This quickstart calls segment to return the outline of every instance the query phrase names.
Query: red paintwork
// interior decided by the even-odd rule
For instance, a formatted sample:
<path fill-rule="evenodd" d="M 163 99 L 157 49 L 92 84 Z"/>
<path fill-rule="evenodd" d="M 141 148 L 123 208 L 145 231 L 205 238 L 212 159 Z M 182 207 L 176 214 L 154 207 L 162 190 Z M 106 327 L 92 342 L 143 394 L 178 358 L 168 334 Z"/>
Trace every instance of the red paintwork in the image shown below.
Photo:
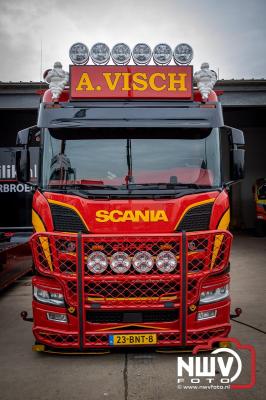
<path fill-rule="evenodd" d="M 51 90 L 47 88 L 47 90 L 40 91 L 38 94 L 42 95 L 43 97 L 42 99 L 43 103 L 53 103 Z M 222 95 L 223 91 L 211 91 L 210 95 L 209 96 L 207 104 L 210 102 L 217 102 L 218 100 L 218 96 Z M 65 89 L 58 100 L 60 102 L 66 102 L 70 101 L 70 94 L 68 89 Z M 193 93 L 193 101 L 197 102 L 201 102 L 203 101 L 200 93 L 198 90 L 194 90 Z"/>
<path fill-rule="evenodd" d="M 140 98 L 163 98 L 186 99 L 191 99 L 192 95 L 193 85 L 192 87 L 193 69 L 191 66 L 166 66 L 162 67 L 156 66 L 79 66 L 74 65 L 70 67 L 70 98 L 75 99 L 106 98 L 129 98 L 133 99 Z M 179 91 L 179 84 L 177 83 L 174 90 L 169 91 L 169 73 L 175 74 L 175 81 L 180 79 L 179 74 L 186 74 L 184 79 L 185 83 L 185 90 Z M 134 90 L 133 83 L 133 74 L 143 74 L 141 81 L 147 82 L 147 88 L 143 88 L 143 84 L 138 83 L 135 85 L 143 90 Z M 83 85 L 82 90 L 76 90 L 83 76 L 88 76 L 90 84 L 90 91 L 87 86 Z M 149 79 L 154 74 L 158 74 L 154 80 L 155 89 L 150 86 Z M 110 73 L 110 81 L 109 87 L 103 73 Z M 125 83 L 122 75 L 116 75 L 114 74 L 130 74 L 127 82 Z M 118 79 L 116 85 L 116 76 Z"/>
<path fill-rule="evenodd" d="M 46 225 L 49 232 L 53 230 L 51 223 L 50 211 L 48 211 L 47 202 L 44 198 L 57 201 L 74 206 L 80 212 L 87 224 L 90 232 L 97 233 L 135 233 L 169 233 L 174 232 L 176 224 L 186 208 L 195 203 L 210 199 L 214 199 L 218 197 L 218 209 L 214 203 L 212 222 L 213 226 L 219 220 L 225 209 L 221 209 L 221 201 L 225 207 L 228 203 L 223 194 L 224 200 L 218 196 L 220 192 L 216 192 L 202 193 L 184 196 L 178 199 L 134 200 L 130 199 L 126 200 L 91 200 L 69 195 L 45 192 L 43 195 L 36 191 L 33 201 L 33 209 L 39 210 L 39 214 Z M 113 210 L 118 210 L 122 211 L 129 210 L 149 210 L 164 210 L 168 218 L 168 222 L 161 221 L 155 222 L 134 222 L 128 221 L 121 223 L 105 222 L 107 223 L 97 222 L 95 219 L 96 210 L 106 210 L 109 212 Z"/>
<path fill-rule="evenodd" d="M 228 194 L 226 190 L 224 188 L 224 190 L 220 192 L 215 201 L 212 214 L 211 216 L 210 225 L 210 229 L 217 229 L 219 223 L 221 218 L 225 212 L 230 207 Z"/>

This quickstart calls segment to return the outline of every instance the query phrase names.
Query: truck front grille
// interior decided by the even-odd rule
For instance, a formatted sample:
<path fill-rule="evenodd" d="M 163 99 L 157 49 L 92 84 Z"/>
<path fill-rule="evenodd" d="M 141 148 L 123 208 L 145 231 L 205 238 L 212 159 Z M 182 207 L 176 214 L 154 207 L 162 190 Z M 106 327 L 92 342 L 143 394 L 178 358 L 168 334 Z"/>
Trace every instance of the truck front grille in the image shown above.
<path fill-rule="evenodd" d="M 158 310 L 140 311 L 87 311 L 86 318 L 88 322 L 95 323 L 138 323 L 161 322 L 170 322 L 178 320 L 179 315 L 178 310 Z"/>
<path fill-rule="evenodd" d="M 205 204 L 193 207 L 186 213 L 180 222 L 177 228 L 177 231 L 181 232 L 182 231 L 193 232 L 200 231 L 204 231 L 209 229 L 210 220 L 212 209 L 213 203 L 209 203 Z"/>
<path fill-rule="evenodd" d="M 61 206 L 56 204 L 52 204 L 50 203 L 51 212 L 52 214 L 54 227 L 55 231 L 64 232 L 72 232 L 76 233 L 80 232 L 84 233 L 88 233 L 87 229 L 84 225 L 81 219 L 77 213 L 73 210 L 68 207 Z"/>

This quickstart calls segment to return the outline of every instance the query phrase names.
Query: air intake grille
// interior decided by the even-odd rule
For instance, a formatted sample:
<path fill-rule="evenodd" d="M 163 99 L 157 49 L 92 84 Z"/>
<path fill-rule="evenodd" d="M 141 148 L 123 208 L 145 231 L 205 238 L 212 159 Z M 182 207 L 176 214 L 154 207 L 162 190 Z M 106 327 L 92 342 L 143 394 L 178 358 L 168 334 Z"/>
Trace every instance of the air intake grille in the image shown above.
<path fill-rule="evenodd" d="M 192 232 L 197 231 L 208 230 L 209 228 L 210 219 L 213 203 L 209 203 L 198 206 L 192 207 L 184 216 L 178 226 L 177 231 L 183 231 Z"/>
<path fill-rule="evenodd" d="M 87 321 L 94 323 L 139 323 L 143 322 L 147 323 L 152 322 L 170 322 L 178 320 L 178 310 L 150 310 L 148 311 L 87 311 Z"/>
<path fill-rule="evenodd" d="M 54 227 L 55 231 L 76 233 L 80 232 L 84 233 L 88 233 L 88 232 L 82 221 L 77 213 L 71 209 L 67 207 L 61 206 L 54 204 L 50 204 L 53 220 Z"/>

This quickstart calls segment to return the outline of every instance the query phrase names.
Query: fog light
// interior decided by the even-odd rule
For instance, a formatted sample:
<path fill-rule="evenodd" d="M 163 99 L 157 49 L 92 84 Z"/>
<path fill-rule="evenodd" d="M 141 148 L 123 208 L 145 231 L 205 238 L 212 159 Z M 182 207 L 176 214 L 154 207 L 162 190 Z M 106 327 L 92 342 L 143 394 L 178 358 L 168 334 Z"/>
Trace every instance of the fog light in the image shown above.
<path fill-rule="evenodd" d="M 47 319 L 51 321 L 62 323 L 66 323 L 68 322 L 67 315 L 65 314 L 59 313 L 47 312 Z"/>
<path fill-rule="evenodd" d="M 122 274 L 128 271 L 131 265 L 131 260 L 129 256 L 125 253 L 123 252 L 116 252 L 116 253 L 112 255 L 110 262 L 110 266 L 112 270 L 116 273 L 122 273 Z"/>
<path fill-rule="evenodd" d="M 151 254 L 145 251 L 141 251 L 141 252 L 136 253 L 132 261 L 133 266 L 137 272 L 142 273 L 146 273 L 150 271 L 152 269 L 153 265 L 153 258 Z"/>
<path fill-rule="evenodd" d="M 207 290 L 202 292 L 200 296 L 200 303 L 198 304 L 206 304 L 214 302 L 223 300 L 229 296 L 229 286 L 227 283 L 227 285 L 211 290 Z"/>
<path fill-rule="evenodd" d="M 171 272 L 175 269 L 177 265 L 177 261 L 175 256 L 172 252 L 168 251 L 163 251 L 157 256 L 156 263 L 158 269 L 162 272 L 167 273 Z"/>
<path fill-rule="evenodd" d="M 108 260 L 106 256 L 103 252 L 97 251 L 95 251 L 90 254 L 87 259 L 87 266 L 90 272 L 94 273 L 95 274 L 100 274 L 104 272 L 107 268 L 108 264 Z"/>
<path fill-rule="evenodd" d="M 208 310 L 210 311 L 206 311 L 198 312 L 197 316 L 197 320 L 204 320 L 208 319 L 215 318 L 217 314 L 217 310 Z"/>
<path fill-rule="evenodd" d="M 65 241 L 62 247 L 64 246 L 61 251 L 63 252 L 72 253 L 76 251 L 76 243 L 74 242 L 70 242 L 66 241 L 66 243 Z"/>
<path fill-rule="evenodd" d="M 188 249 L 191 251 L 195 251 L 197 247 L 195 242 L 194 241 L 190 241 L 188 244 Z"/>

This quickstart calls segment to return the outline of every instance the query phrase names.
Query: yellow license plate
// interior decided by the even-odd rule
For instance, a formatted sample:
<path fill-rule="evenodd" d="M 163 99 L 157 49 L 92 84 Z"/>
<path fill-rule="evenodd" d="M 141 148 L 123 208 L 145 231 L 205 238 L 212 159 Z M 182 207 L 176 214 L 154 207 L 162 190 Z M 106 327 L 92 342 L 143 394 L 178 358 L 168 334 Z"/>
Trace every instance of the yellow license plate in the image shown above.
<path fill-rule="evenodd" d="M 116 335 L 109 335 L 109 345 L 115 346 L 124 345 L 149 345 L 156 344 L 157 342 L 157 335 L 155 334 L 128 334 L 124 335 L 118 334 L 114 334 Z"/>

